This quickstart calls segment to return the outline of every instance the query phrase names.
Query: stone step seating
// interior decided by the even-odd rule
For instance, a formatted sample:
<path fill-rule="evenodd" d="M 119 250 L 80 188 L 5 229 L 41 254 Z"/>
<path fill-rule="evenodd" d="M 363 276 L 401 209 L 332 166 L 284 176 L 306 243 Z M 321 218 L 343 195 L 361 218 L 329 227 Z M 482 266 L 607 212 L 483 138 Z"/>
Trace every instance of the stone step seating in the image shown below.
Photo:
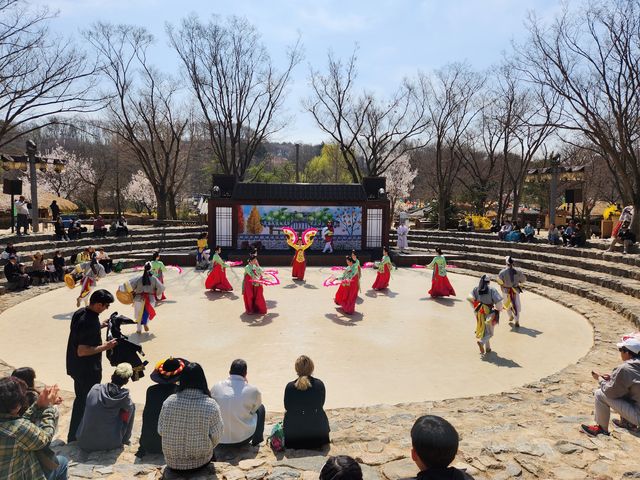
<path fill-rule="evenodd" d="M 539 283 L 556 289 L 573 293 L 597 302 L 621 314 L 632 321 L 640 328 L 640 267 L 625 260 L 635 260 L 635 255 L 625 256 L 618 254 L 600 254 L 595 257 L 577 255 L 586 249 L 566 248 L 541 244 L 514 244 L 493 239 L 475 238 L 475 234 L 463 234 L 455 232 L 440 232 L 428 231 L 414 235 L 414 240 L 409 240 L 412 252 L 428 249 L 432 253 L 435 246 L 440 246 L 445 253 L 460 256 L 454 262 L 456 266 L 482 273 L 497 274 L 504 266 L 504 259 L 507 254 L 514 257 L 530 282 Z"/>

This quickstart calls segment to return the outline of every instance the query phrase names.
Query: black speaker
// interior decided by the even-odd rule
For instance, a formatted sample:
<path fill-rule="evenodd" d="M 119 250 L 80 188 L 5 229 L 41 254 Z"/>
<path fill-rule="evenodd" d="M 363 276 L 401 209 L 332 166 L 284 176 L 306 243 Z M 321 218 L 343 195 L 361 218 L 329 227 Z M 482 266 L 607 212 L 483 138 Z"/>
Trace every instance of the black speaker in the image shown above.
<path fill-rule="evenodd" d="M 213 174 L 213 197 L 217 196 L 222 197 L 229 198 L 232 196 L 234 188 L 235 188 L 236 180 L 234 175 L 223 175 Z"/>
<path fill-rule="evenodd" d="M 363 177 L 363 187 L 368 199 L 377 199 L 381 197 L 379 194 L 381 188 L 386 194 L 386 177 Z"/>
<path fill-rule="evenodd" d="M 3 193 L 5 194 L 22 195 L 22 180 L 17 180 L 3 179 Z"/>

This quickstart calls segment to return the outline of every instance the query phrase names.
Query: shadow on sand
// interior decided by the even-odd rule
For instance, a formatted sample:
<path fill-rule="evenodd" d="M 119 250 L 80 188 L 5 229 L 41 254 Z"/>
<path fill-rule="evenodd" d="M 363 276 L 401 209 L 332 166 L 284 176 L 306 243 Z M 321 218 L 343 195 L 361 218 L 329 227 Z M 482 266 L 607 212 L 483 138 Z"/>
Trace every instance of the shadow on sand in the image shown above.
<path fill-rule="evenodd" d="M 52 318 L 58 320 L 71 320 L 72 317 L 75 312 L 74 310 L 74 312 L 64 313 L 53 315 Z"/>
<path fill-rule="evenodd" d="M 399 295 L 398 294 L 398 293 L 388 289 L 389 288 L 386 288 L 382 290 L 377 290 L 371 289 L 366 292 L 365 295 L 366 296 L 370 298 L 385 297 L 394 298 Z"/>
<path fill-rule="evenodd" d="M 510 359 L 505 358 L 498 355 L 495 351 L 490 351 L 492 352 L 486 354 L 482 356 L 482 361 L 490 363 L 500 367 L 515 368 L 523 368 L 518 363 Z"/>
<path fill-rule="evenodd" d="M 363 321 L 363 314 L 359 312 L 355 312 L 354 314 L 350 315 L 344 314 L 339 310 L 335 313 L 329 313 L 324 316 L 338 325 L 347 326 L 356 326 L 357 322 Z"/>
<path fill-rule="evenodd" d="M 534 338 L 544 333 L 542 331 L 535 329 L 521 326 L 517 328 L 516 329 L 515 325 L 511 325 L 511 329 L 512 333 L 523 334 Z"/>
<path fill-rule="evenodd" d="M 262 316 L 258 314 L 249 314 L 245 312 L 240 317 L 241 321 L 248 324 L 248 326 L 253 327 L 258 327 L 267 325 L 273 322 L 273 318 L 274 319 L 280 315 L 277 313 L 268 313 Z"/>
<path fill-rule="evenodd" d="M 204 295 L 210 300 L 214 300 L 222 298 L 230 299 L 231 300 L 235 300 L 240 297 L 232 291 L 219 291 L 207 290 Z"/>

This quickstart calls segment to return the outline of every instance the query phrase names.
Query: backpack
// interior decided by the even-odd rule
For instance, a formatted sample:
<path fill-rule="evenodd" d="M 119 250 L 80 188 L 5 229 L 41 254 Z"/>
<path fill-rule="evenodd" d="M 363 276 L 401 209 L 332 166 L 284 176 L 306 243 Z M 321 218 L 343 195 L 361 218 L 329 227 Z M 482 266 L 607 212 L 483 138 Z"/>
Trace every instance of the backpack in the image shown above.
<path fill-rule="evenodd" d="M 271 448 L 275 452 L 280 452 L 285 450 L 285 442 L 283 426 L 282 422 L 278 422 L 272 427 L 271 434 L 267 438 L 267 443 Z"/>
<path fill-rule="evenodd" d="M 112 270 L 116 273 L 121 273 L 124 268 L 124 265 L 122 261 L 118 261 L 113 267 Z"/>

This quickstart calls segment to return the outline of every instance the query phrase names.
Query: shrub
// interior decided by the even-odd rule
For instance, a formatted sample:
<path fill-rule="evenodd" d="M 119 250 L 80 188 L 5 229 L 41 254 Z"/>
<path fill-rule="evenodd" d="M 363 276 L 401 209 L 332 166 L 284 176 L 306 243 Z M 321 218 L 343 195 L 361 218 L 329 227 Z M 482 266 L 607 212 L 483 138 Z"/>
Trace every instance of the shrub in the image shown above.
<path fill-rule="evenodd" d="M 472 221 L 475 229 L 480 230 L 487 230 L 491 228 L 491 221 L 487 216 L 475 215 L 466 216 L 465 219 L 467 222 Z"/>

